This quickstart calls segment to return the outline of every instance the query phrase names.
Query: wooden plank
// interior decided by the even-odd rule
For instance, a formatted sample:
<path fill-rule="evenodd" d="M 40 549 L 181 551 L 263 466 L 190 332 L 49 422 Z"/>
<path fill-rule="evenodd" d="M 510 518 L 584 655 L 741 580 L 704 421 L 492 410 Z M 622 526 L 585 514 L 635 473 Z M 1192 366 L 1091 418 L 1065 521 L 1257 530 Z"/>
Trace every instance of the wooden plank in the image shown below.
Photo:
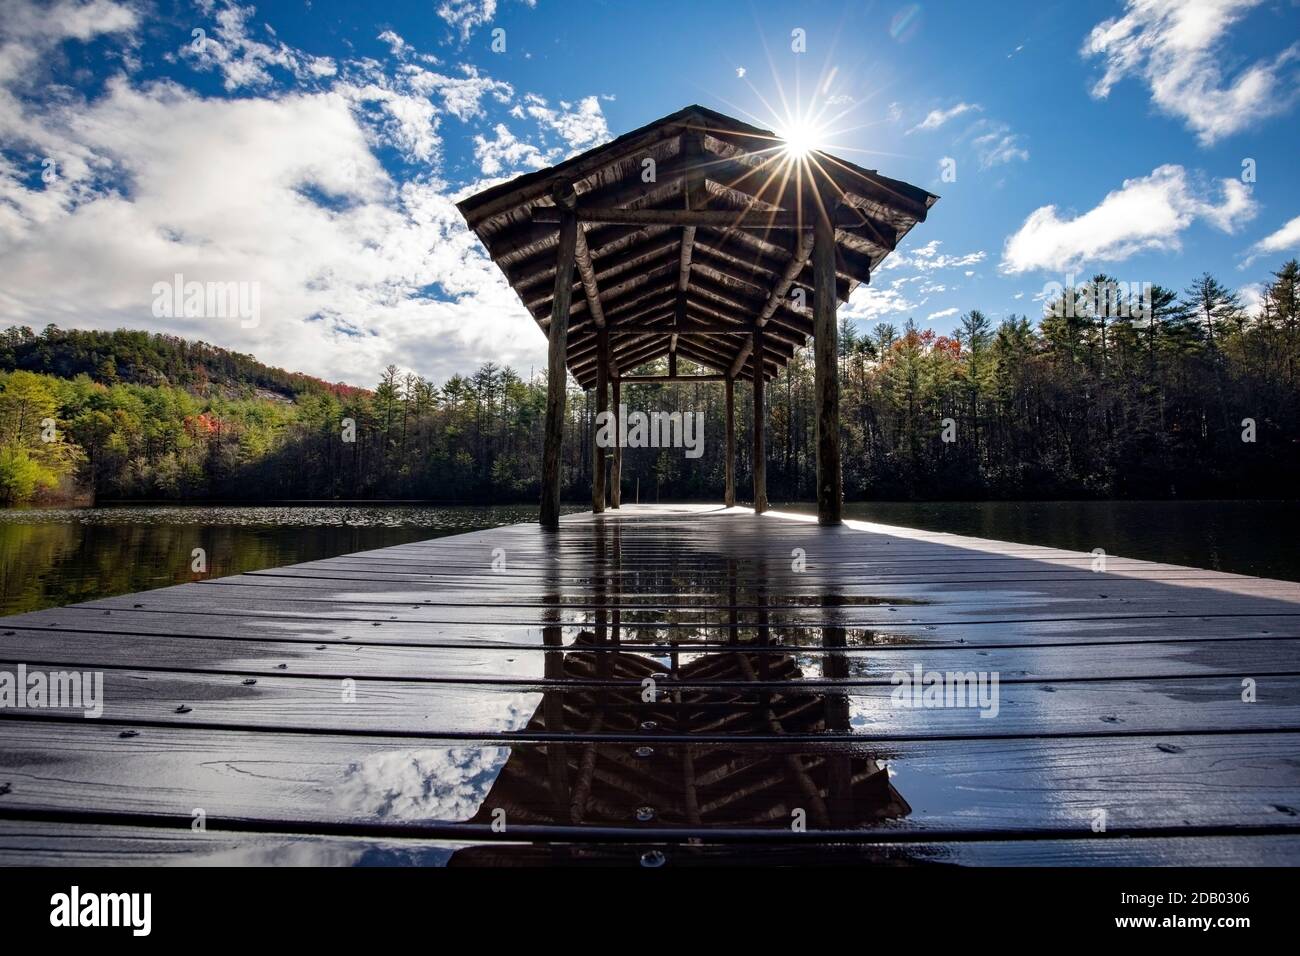
<path fill-rule="evenodd" d="M 102 612 L 78 606 L 14 616 L 0 632 L 0 642 L 27 629 L 129 635 L 164 635 L 195 638 L 256 639 L 308 643 L 354 642 L 382 646 L 497 645 L 512 646 L 540 644 L 544 625 L 533 613 L 521 620 L 496 612 L 492 621 L 374 621 L 361 618 L 223 613 Z M 1089 622 L 1046 620 L 1016 622 L 1013 627 L 1002 621 L 931 624 L 896 622 L 885 628 L 844 626 L 849 645 L 962 647 L 983 648 L 1006 646 L 1050 647 L 1097 646 L 1174 641 L 1191 644 L 1260 641 L 1300 637 L 1300 620 L 1290 617 L 1197 616 L 1180 618 L 1153 616 Z M 734 622 L 726 611 L 703 630 L 697 615 L 645 615 L 623 611 L 623 642 L 667 646 L 671 640 L 698 648 L 725 647 L 730 640 L 795 649 L 818 646 L 824 639 L 822 628 L 812 625 L 790 627 Z M 591 622 L 568 624 L 560 620 L 567 641 Z"/>
<path fill-rule="evenodd" d="M 265 833 L 115 825 L 0 819 L 0 866 L 56 866 L 92 863 L 104 866 L 470 866 L 641 865 L 642 855 L 654 849 L 669 866 L 735 866 L 737 848 L 727 844 L 579 843 L 556 845 L 495 840 L 433 840 L 416 837 L 325 836 L 309 834 Z M 907 864 L 942 864 L 968 866 L 1288 866 L 1300 858 L 1300 835 L 1240 835 L 1229 837 L 1139 837 L 1020 840 L 924 840 L 862 844 L 757 844 L 746 847 L 746 863 L 761 865 L 875 866 Z"/>
<path fill-rule="evenodd" d="M 544 658 L 555 651 L 543 643 L 539 628 L 523 632 L 535 641 L 510 645 L 468 644 L 383 644 L 335 639 L 270 640 L 247 637 L 122 634 L 19 629 L 0 644 L 3 655 L 35 666 L 84 668 L 160 666 L 181 672 L 198 670 L 236 675 L 301 675 L 406 680 L 548 683 Z M 818 645 L 758 645 L 746 634 L 740 645 L 749 655 L 798 655 L 799 671 L 788 678 L 799 683 L 819 682 L 889 684 L 894 672 L 909 672 L 919 662 L 928 670 L 946 672 L 976 670 L 999 672 L 1002 683 L 1234 675 L 1261 677 L 1300 674 L 1300 638 L 1273 640 L 1162 642 L 1105 645 L 1104 654 L 1093 643 L 1044 647 L 922 644 L 882 647 L 861 634 L 845 633 L 845 647 L 830 650 Z M 663 659 L 668 646 L 634 641 L 635 632 L 620 626 L 621 643 L 600 648 L 584 647 L 588 654 L 607 653 Z M 736 647 L 723 642 L 707 646 L 678 643 L 684 661 L 694 654 Z M 823 658 L 833 655 L 846 661 L 842 675 L 829 673 Z M 572 647 L 582 632 L 574 627 L 564 630 L 560 647 Z"/>
<path fill-rule="evenodd" d="M 584 680 L 600 680 L 602 661 L 555 653 L 543 666 L 564 666 L 564 686 L 546 686 L 520 679 L 504 684 L 442 683 L 435 688 L 418 681 L 265 675 L 250 679 L 236 674 L 103 668 L 103 720 L 126 724 L 291 731 L 302 733 L 375 734 L 504 740 L 512 737 L 640 740 L 639 724 L 649 719 L 662 727 L 656 739 L 799 738 L 786 729 L 773 738 L 770 724 L 753 719 L 766 705 L 781 713 L 838 702 L 849 718 L 842 728 L 819 722 L 809 737 L 885 741 L 948 738 L 1039 737 L 1300 730 L 1300 677 L 1251 677 L 1257 702 L 1243 703 L 1243 679 L 1236 677 L 1167 678 L 1156 680 L 1001 683 L 985 699 L 971 687 L 969 706 L 918 706 L 898 706 L 895 688 L 887 684 L 783 688 L 760 679 L 714 688 L 672 679 L 663 661 L 618 658 L 624 669 L 620 687 L 577 687 Z M 67 720 L 83 716 L 78 709 L 0 709 L 0 719 Z M 564 722 L 531 720 L 541 709 L 543 692 Z M 779 676 L 789 671 L 789 658 L 754 661 Z M 645 676 L 659 679 L 655 701 L 641 700 Z M 15 674 L 19 662 L 0 659 L 0 668 Z M 605 715 L 602 728 L 591 730 L 592 713 Z M 683 702 L 663 695 L 683 691 L 689 689 Z M 972 683 L 980 665 L 966 662 Z M 934 668 L 917 661 L 916 675 Z"/>
<path fill-rule="evenodd" d="M 348 621 L 376 627 L 394 624 L 476 623 L 482 620 L 481 605 L 486 598 L 494 602 L 493 623 L 553 623 L 574 625 L 588 623 L 596 606 L 616 606 L 636 613 L 635 623 L 717 628 L 730 622 L 732 607 L 720 604 L 708 606 L 683 595 L 648 596 L 644 602 L 618 601 L 585 596 L 546 601 L 544 595 L 516 600 L 517 594 L 468 593 L 436 599 L 375 600 L 361 588 L 338 595 L 307 590 L 296 595 L 288 588 L 188 585 L 186 593 L 130 595 L 90 602 L 83 606 L 104 616 L 161 612 L 173 615 L 239 615 L 316 622 Z M 794 628 L 834 625 L 891 630 L 900 624 L 939 628 L 971 623 L 998 623 L 1010 627 L 1037 621 L 1083 624 L 1110 624 L 1147 621 L 1153 618 L 1188 621 L 1231 614 L 1242 617 L 1299 617 L 1287 602 L 1264 600 L 1227 610 L 1210 595 L 1179 601 L 1166 594 L 1116 602 L 1106 599 L 1040 598 L 1016 608 L 994 599 L 939 604 L 886 602 L 864 598 L 860 604 L 847 597 L 842 604 L 824 605 L 820 598 L 811 598 L 803 605 L 789 598 L 779 604 L 755 604 L 738 607 L 740 625 Z M 66 612 L 44 612 L 46 624 Z"/>
<path fill-rule="evenodd" d="M 1106 859 L 1241 861 L 1243 840 L 1293 863 L 1300 787 L 1300 585 L 1111 557 L 1097 574 L 1092 555 L 855 522 L 825 529 L 810 518 L 719 509 L 626 507 L 602 517 L 565 516 L 553 531 L 518 525 L 16 616 L 0 622 L 0 669 L 97 670 L 104 675 L 104 717 L 86 721 L 70 710 L 1 710 L 0 820 L 23 826 L 102 832 L 104 853 L 128 855 L 204 807 L 223 854 L 362 853 L 365 845 L 412 841 L 414 859 L 445 860 L 447 840 L 467 862 L 496 863 L 561 844 L 586 847 L 575 859 L 592 861 L 645 840 L 637 806 L 656 805 L 653 839 L 669 847 L 704 838 L 699 862 L 745 859 L 789 860 L 802 844 L 788 829 L 790 809 L 806 807 L 813 836 L 860 853 L 855 859 L 908 859 L 901 844 L 954 860 L 974 845 L 1021 847 L 978 858 L 1030 862 L 1093 846 L 1094 812 L 1107 811 Z M 900 707 L 895 674 L 922 672 L 998 675 L 998 696 L 964 707 Z M 519 827 L 506 838 L 486 826 L 498 798 Z M 0 863 L 15 846 L 0 828 Z M 805 549 L 806 568 L 792 567 L 792 549 Z M 499 547 L 507 567 L 490 568 Z"/>
<path fill-rule="evenodd" d="M 542 744 L 481 745 L 468 743 L 156 727 L 124 739 L 118 726 L 89 721 L 77 724 L 6 720 L 6 760 L 1 776 L 0 816 L 53 811 L 89 817 L 134 814 L 188 824 L 196 807 L 204 809 L 210 829 L 233 826 L 365 834 L 404 833 L 453 838 L 490 831 L 493 786 L 510 759 L 522 768 L 547 763 Z M 1087 837 L 1100 808 L 1105 809 L 1110 835 L 1171 835 L 1179 831 L 1294 831 L 1300 824 L 1292 806 L 1300 776 L 1295 760 L 1300 734 L 1223 734 L 1203 736 L 896 742 L 873 748 L 909 809 L 887 826 L 809 826 L 809 838 L 890 840 L 909 832 L 935 837 L 1011 834 Z M 516 818 L 535 822 L 511 824 L 508 836 L 526 839 L 566 838 L 587 832 L 609 838 L 690 839 L 702 830 L 670 825 L 677 810 L 665 803 L 655 826 L 628 821 L 626 802 L 597 806 L 577 824 L 539 782 L 539 789 L 511 795 Z M 724 774 L 729 766 L 769 767 L 774 805 L 786 811 L 764 825 L 706 827 L 733 835 L 777 833 L 790 840 L 789 809 L 804 806 L 807 797 L 786 768 L 785 755 L 811 760 L 853 756 L 856 745 L 735 744 L 724 748 L 696 745 L 697 761 Z M 611 744 L 599 751 L 603 766 L 674 770 L 678 757 L 666 746 L 639 758 L 629 744 Z"/>

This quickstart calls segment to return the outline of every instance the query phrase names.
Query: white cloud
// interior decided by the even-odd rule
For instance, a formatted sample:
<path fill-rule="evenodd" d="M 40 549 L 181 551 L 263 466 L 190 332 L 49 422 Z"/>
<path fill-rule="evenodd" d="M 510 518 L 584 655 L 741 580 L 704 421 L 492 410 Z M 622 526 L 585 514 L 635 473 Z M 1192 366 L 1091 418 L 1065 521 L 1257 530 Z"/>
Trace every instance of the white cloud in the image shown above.
<path fill-rule="evenodd" d="M 1029 215 L 1020 229 L 1006 240 L 1000 269 L 1005 273 L 1019 273 L 1037 269 L 1064 271 L 1080 268 L 1085 262 L 1120 261 L 1141 252 L 1180 249 L 1180 234 L 1199 218 L 1230 234 L 1241 223 L 1253 217 L 1257 206 L 1246 187 L 1237 179 L 1220 180 L 1221 199 L 1217 204 L 1202 197 L 1210 192 L 1204 185 L 1192 182 L 1182 166 L 1166 165 L 1156 168 L 1149 176 L 1126 180 L 1120 189 L 1108 194 L 1096 207 L 1078 216 L 1061 218 L 1055 205 L 1042 206 Z"/>
<path fill-rule="evenodd" d="M 399 149 L 407 160 L 428 163 L 436 158 L 441 144 L 438 129 L 439 122 L 436 109 L 428 99 L 415 95 L 405 94 L 373 83 L 362 87 L 340 84 L 335 89 L 356 106 L 362 107 L 366 104 L 378 104 L 384 112 L 384 119 L 377 121 L 386 141 Z"/>
<path fill-rule="evenodd" d="M 937 109 L 931 111 L 919 124 L 907 131 L 908 135 L 919 130 L 926 131 L 939 128 L 952 119 L 971 111 L 978 111 L 982 108 L 977 104 L 973 104 L 962 102 L 947 110 Z"/>
<path fill-rule="evenodd" d="M 436 9 L 436 14 L 457 31 L 462 42 L 467 41 L 474 30 L 491 22 L 496 14 L 499 0 L 443 0 Z M 537 0 L 522 0 L 528 7 L 535 7 Z"/>
<path fill-rule="evenodd" d="M 956 268 L 978 264 L 986 259 L 987 255 L 983 250 L 956 256 L 939 253 L 942 240 L 933 240 L 909 252 L 894 251 L 885 261 L 883 269 L 913 268 L 925 274 L 942 269 Z"/>
<path fill-rule="evenodd" d="M 6 0 L 0 27 L 0 86 L 20 81 L 29 75 L 42 57 L 65 39 L 87 41 L 101 35 L 124 33 L 134 30 L 138 24 L 138 15 L 132 3 L 110 0 L 91 0 L 87 2 L 64 0 L 41 6 L 22 0 Z"/>
<path fill-rule="evenodd" d="M 1296 216 L 1274 232 L 1254 244 L 1250 248 L 1250 254 L 1240 267 L 1245 268 L 1261 257 L 1267 255 L 1295 251 L 1300 251 L 1300 216 Z"/>
<path fill-rule="evenodd" d="M 504 124 L 498 123 L 494 128 L 495 139 L 489 139 L 480 134 L 474 137 L 474 152 L 484 176 L 495 176 L 506 170 L 516 170 L 522 167 L 540 169 L 548 165 L 548 158 L 534 145 L 519 139 Z"/>
<path fill-rule="evenodd" d="M 559 109 L 550 108 L 544 99 L 531 95 L 524 112 L 538 121 L 541 126 L 557 132 L 572 149 L 586 149 L 604 142 L 610 138 L 608 127 L 598 97 L 593 95 L 580 100 L 576 105 L 561 101 Z"/>
<path fill-rule="evenodd" d="M 877 321 L 890 316 L 908 313 L 918 309 L 918 303 L 913 302 L 895 286 L 873 286 L 863 284 L 855 288 L 848 302 L 840 311 L 840 316 L 854 320 Z"/>
<path fill-rule="evenodd" d="M 19 223 L 0 237 L 0 268 L 7 276 L 0 309 L 12 322 L 117 328 L 147 326 L 239 349 L 316 374 L 367 385 L 389 361 L 442 375 L 467 367 L 473 357 L 502 352 L 505 361 L 536 361 L 541 347 L 519 332 L 533 329 L 450 201 L 434 184 L 394 185 L 373 156 L 346 97 L 332 93 L 295 94 L 272 100 L 204 99 L 164 85 L 140 91 L 118 82 L 105 99 L 74 119 L 79 137 L 133 181 L 129 195 L 106 191 L 59 216 Z M 263 320 L 253 330 L 220 320 L 154 320 L 150 314 L 151 286 L 177 273 L 198 281 L 247 281 L 260 283 Z M 448 301 L 429 300 L 420 291 L 436 283 Z M 339 200 L 339 208 L 315 202 L 305 189 Z M 22 186 L 7 181 L 0 202 Z"/>
<path fill-rule="evenodd" d="M 389 45 L 391 54 L 399 58 L 404 58 L 409 55 L 413 48 L 398 34 L 394 31 L 390 29 L 382 32 L 377 38 Z"/>
<path fill-rule="evenodd" d="M 1249 316 L 1258 317 L 1263 313 L 1264 303 L 1263 286 L 1257 282 L 1241 286 L 1237 291 L 1238 296 L 1244 310 Z"/>
<path fill-rule="evenodd" d="M 981 170 L 1016 160 L 1028 161 L 1030 152 L 1022 146 L 1023 137 L 1011 131 L 1010 127 L 1003 123 L 983 121 L 973 132 L 977 133 L 970 142 L 976 152 Z"/>
<path fill-rule="evenodd" d="M 460 68 L 463 76 L 450 76 L 430 71 L 418 66 L 408 64 L 403 66 L 398 75 L 411 91 L 426 96 L 437 95 L 441 97 L 445 109 L 462 121 L 484 117 L 483 100 L 489 97 L 497 103 L 508 104 L 514 96 L 514 89 L 509 83 L 481 75 L 477 68 L 469 64 L 463 64 Z"/>
<path fill-rule="evenodd" d="M 284 69 L 300 80 L 324 79 L 336 75 L 338 67 L 331 58 L 313 56 L 292 48 L 277 39 L 267 26 L 262 28 L 275 43 L 259 41 L 251 35 L 249 22 L 256 10 L 250 6 L 240 6 L 232 0 L 227 0 L 219 10 L 210 2 L 203 5 L 212 22 L 198 26 L 204 33 L 188 42 L 180 49 L 181 57 L 190 60 L 199 70 L 218 69 L 223 75 L 225 88 L 230 91 L 246 87 L 266 87 L 274 81 L 270 68 Z"/>
<path fill-rule="evenodd" d="M 1289 110 L 1297 95 L 1296 72 L 1291 66 L 1300 54 L 1300 44 L 1293 44 L 1271 58 L 1251 62 L 1230 79 L 1224 77 L 1222 65 L 1227 59 L 1222 48 L 1231 28 L 1262 0 L 1129 0 L 1123 16 L 1105 20 L 1092 29 L 1081 51 L 1084 56 L 1103 56 L 1106 70 L 1091 90 L 1094 97 L 1105 98 L 1116 83 L 1131 75 L 1145 82 L 1158 109 L 1183 121 L 1204 146 L 1253 126 L 1262 120 Z"/>
<path fill-rule="evenodd" d="M 395 34 L 380 36 L 396 54 L 386 64 L 367 58 L 335 62 L 286 46 L 244 6 L 208 4 L 203 18 L 213 50 L 171 56 L 217 74 L 234 96 L 203 96 L 172 80 L 141 84 L 119 71 L 89 100 L 51 82 L 60 43 L 112 33 L 117 47 L 134 50 L 141 19 L 131 3 L 102 1 L 44 4 L 0 0 L 0 239 L 0 314 L 10 323 L 88 328 L 146 328 L 207 341 L 324 378 L 366 385 L 390 362 L 439 379 L 490 359 L 526 371 L 545 363 L 545 341 L 454 206 L 455 199 L 484 184 L 450 185 L 442 168 L 442 123 L 484 119 L 478 165 L 488 175 L 544 166 L 568 150 L 609 136 L 598 97 L 576 97 L 551 108 L 540 96 L 517 97 L 513 88 L 467 64 L 437 72 Z M 262 322 L 247 330 L 236 320 L 153 317 L 153 285 L 180 272 L 187 280 L 258 282 Z M 554 143 L 530 144 L 491 120 L 513 107 Z M 406 183 L 394 179 L 377 156 L 379 147 L 390 147 L 415 169 Z M 32 165 L 45 155 L 57 160 L 58 178 L 43 183 Z M 544 111 L 528 117 L 524 105 Z"/>
<path fill-rule="evenodd" d="M 931 321 L 956 315 L 959 311 L 957 308 L 953 307 L 931 313 L 927 317 L 927 321 Z"/>

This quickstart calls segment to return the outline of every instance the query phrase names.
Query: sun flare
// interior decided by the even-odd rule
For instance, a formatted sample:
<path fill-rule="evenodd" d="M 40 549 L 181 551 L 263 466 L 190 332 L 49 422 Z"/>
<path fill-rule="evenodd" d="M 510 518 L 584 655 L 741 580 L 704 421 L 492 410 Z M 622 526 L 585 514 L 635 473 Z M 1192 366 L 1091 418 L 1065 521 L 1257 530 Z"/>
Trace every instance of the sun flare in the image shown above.
<path fill-rule="evenodd" d="M 825 132 L 815 124 L 803 118 L 797 118 L 781 125 L 777 132 L 783 143 L 783 150 L 793 158 L 804 158 L 822 146 Z"/>

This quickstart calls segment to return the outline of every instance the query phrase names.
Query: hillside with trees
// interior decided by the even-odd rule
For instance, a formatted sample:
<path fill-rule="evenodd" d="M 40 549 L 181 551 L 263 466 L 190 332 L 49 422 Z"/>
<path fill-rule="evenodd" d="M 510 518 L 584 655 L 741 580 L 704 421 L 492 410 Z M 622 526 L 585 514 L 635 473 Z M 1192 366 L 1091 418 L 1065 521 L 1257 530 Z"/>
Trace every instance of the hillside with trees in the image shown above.
<path fill-rule="evenodd" d="M 1300 270 L 1293 259 L 1275 273 L 1256 310 L 1208 274 L 1180 293 L 1156 286 L 1150 316 L 1138 317 L 1056 308 L 1037 323 L 1015 314 L 995 324 L 977 309 L 967 312 L 951 335 L 882 323 L 863 333 L 845 321 L 840 333 L 843 460 L 847 498 L 1290 497 L 1300 466 Z M 175 499 L 412 498 L 451 501 L 532 501 L 537 499 L 546 385 L 491 363 L 438 384 L 390 366 L 372 391 L 329 384 L 203 344 L 140 332 L 67 332 L 51 328 L 40 335 L 12 328 L 0 336 L 0 493 L 6 503 L 58 499 Z M 704 456 L 688 461 L 680 449 L 626 449 L 624 456 L 624 500 L 719 499 L 723 480 L 724 393 L 716 383 L 625 385 L 622 397 L 630 409 L 704 414 Z M 769 387 L 768 484 L 772 501 L 811 499 L 815 474 L 812 355 L 801 352 Z M 570 497 L 581 502 L 589 493 L 593 410 L 586 392 L 570 393 L 564 476 Z M 743 498 L 749 477 L 750 402 L 744 385 L 737 389 L 737 486 Z"/>

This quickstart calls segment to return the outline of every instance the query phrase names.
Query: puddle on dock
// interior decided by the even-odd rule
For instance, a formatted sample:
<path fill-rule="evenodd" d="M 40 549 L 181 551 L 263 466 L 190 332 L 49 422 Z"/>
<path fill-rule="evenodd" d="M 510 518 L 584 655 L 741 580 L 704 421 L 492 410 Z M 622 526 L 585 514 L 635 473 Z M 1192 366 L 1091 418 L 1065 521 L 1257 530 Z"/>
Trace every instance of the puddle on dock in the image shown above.
<path fill-rule="evenodd" d="M 696 551 L 670 572 L 628 573 L 616 531 L 606 529 L 583 559 L 610 572 L 574 578 L 557 570 L 526 585 L 542 596 L 541 627 L 531 633 L 540 701 L 519 733 L 532 739 L 506 745 L 398 752 L 390 765 L 357 765 L 343 790 L 352 811 L 411 820 L 446 819 L 506 827 L 554 827 L 683 828 L 705 832 L 761 829 L 811 832 L 876 827 L 908 817 L 912 809 L 894 784 L 885 749 L 869 744 L 853 695 L 821 686 L 799 686 L 799 681 L 841 681 L 864 672 L 845 652 L 854 648 L 910 644 L 917 637 L 840 622 L 841 612 L 857 607 L 902 607 L 922 603 L 910 598 L 856 593 L 849 581 L 841 587 L 825 572 L 801 581 L 784 558 L 775 572 L 769 562 Z M 814 623 L 779 621 L 780 608 L 819 612 Z"/>

